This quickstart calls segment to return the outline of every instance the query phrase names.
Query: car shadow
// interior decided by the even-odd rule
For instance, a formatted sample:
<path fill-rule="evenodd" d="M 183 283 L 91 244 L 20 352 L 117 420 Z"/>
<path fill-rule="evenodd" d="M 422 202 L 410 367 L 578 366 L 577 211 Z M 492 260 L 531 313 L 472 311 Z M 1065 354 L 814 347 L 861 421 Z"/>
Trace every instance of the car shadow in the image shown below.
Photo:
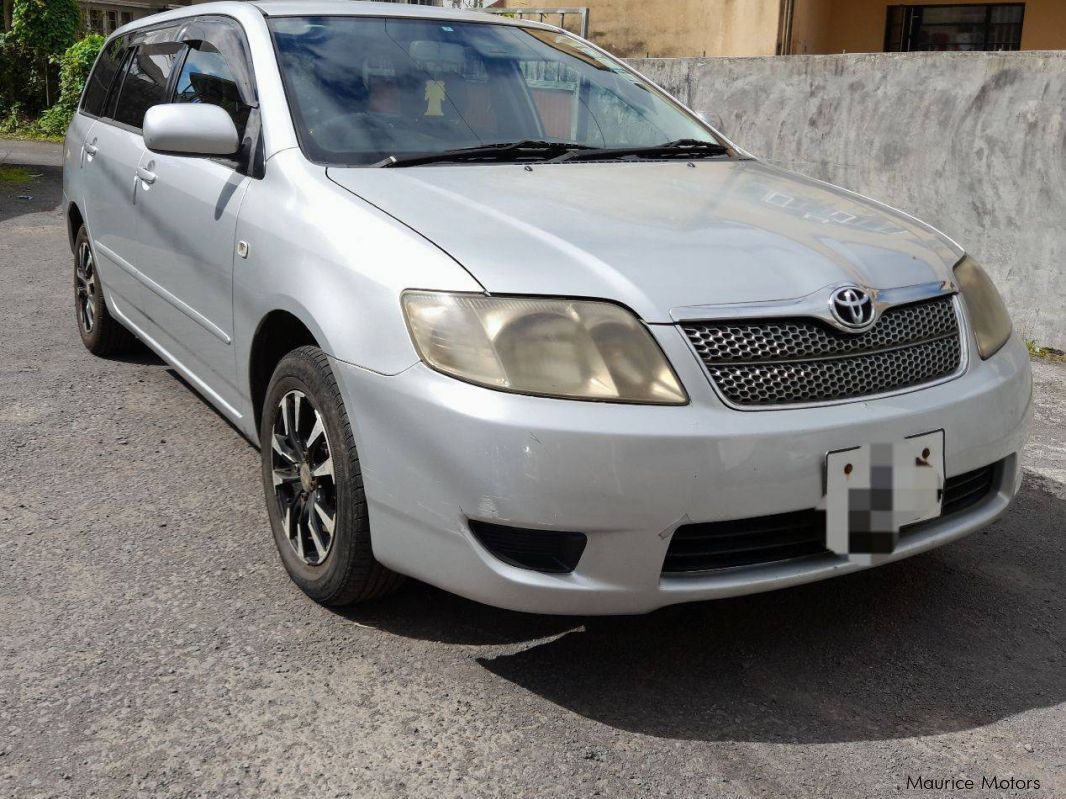
<path fill-rule="evenodd" d="M 138 340 L 130 351 L 103 356 L 108 360 L 135 365 L 152 366 L 166 366 L 165 361 L 141 342 Z M 175 371 L 171 369 L 175 376 L 180 377 Z M 184 379 L 182 377 L 181 382 L 185 383 Z"/>
<path fill-rule="evenodd" d="M 371 602 L 345 608 L 334 608 L 334 612 L 356 623 L 403 637 L 452 645 L 480 646 L 513 644 L 534 641 L 558 635 L 581 627 L 584 619 L 573 616 L 553 616 L 515 612 L 496 608 L 469 600 L 414 580 L 408 580 L 399 593 Z"/>
<path fill-rule="evenodd" d="M 1066 523 L 1066 491 L 1029 477 L 1007 516 L 987 530 L 939 550 L 878 569 L 784 591 L 670 608 L 642 617 L 587 619 L 530 616 L 494 610 L 422 586 L 400 598 L 350 614 L 348 618 L 398 634 L 450 643 L 534 643 L 521 651 L 477 659 L 490 672 L 577 714 L 615 728 L 663 738 L 794 743 L 824 743 L 902 738 L 972 729 L 1033 708 L 1052 706 L 1066 699 L 1062 570 Z"/>
<path fill-rule="evenodd" d="M 207 409 L 238 435 L 244 443 L 253 449 L 258 450 L 258 446 L 246 437 L 241 429 L 222 413 L 202 392 L 198 387 L 190 382 L 179 372 L 145 347 L 146 352 L 143 363 L 150 364 L 157 364 L 165 367 L 166 374 L 199 399 Z M 143 362 L 131 360 L 130 362 L 139 363 Z M 131 359 L 139 356 L 132 354 Z"/>

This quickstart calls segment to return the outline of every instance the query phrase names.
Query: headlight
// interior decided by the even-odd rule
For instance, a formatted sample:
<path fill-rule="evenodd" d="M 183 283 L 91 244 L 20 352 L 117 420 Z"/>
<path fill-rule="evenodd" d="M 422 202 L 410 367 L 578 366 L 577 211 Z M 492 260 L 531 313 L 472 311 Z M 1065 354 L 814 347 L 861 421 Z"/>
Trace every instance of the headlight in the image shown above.
<path fill-rule="evenodd" d="M 955 267 L 955 275 L 961 291 L 976 338 L 980 356 L 984 359 L 989 358 L 1007 342 L 1012 332 L 1012 324 L 1008 312 L 996 287 L 985 271 L 972 258 L 966 257 Z"/>
<path fill-rule="evenodd" d="M 422 359 L 432 368 L 465 381 L 510 392 L 574 399 L 660 404 L 686 404 L 687 397 L 666 358 L 649 332 L 631 312 L 607 302 L 510 297 L 407 291 L 401 299 L 414 343 Z"/>

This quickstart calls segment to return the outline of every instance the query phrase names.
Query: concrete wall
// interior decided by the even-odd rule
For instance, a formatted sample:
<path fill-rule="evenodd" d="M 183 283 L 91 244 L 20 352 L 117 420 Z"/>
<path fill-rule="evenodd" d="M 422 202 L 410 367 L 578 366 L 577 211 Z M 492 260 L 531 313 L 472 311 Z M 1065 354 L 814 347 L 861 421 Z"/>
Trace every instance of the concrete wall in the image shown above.
<path fill-rule="evenodd" d="M 1066 52 L 1024 52 L 1020 53 L 912 53 L 709 59 L 639 59 L 629 62 L 698 111 L 722 118 L 724 132 L 757 156 L 790 169 L 855 190 L 912 213 L 956 239 L 991 271 L 1003 292 L 1018 329 L 1041 344 L 1066 347 Z"/>
<path fill-rule="evenodd" d="M 621 57 L 671 57 L 733 55 L 772 55 L 776 52 L 781 0 L 507 0 L 505 5 L 512 8 L 531 7 L 539 8 L 588 7 L 590 24 L 589 40 Z M 546 18 L 547 23 L 558 24 L 558 19 Z"/>

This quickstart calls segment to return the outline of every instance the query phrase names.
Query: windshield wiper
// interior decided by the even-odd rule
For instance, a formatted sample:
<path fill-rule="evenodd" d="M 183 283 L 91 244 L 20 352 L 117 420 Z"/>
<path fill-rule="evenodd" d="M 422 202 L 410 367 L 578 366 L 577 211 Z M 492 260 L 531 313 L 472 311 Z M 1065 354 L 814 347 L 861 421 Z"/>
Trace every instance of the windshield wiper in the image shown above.
<path fill-rule="evenodd" d="M 440 152 L 388 157 L 369 166 L 383 168 L 407 166 L 454 161 L 483 160 L 497 162 L 512 162 L 525 159 L 550 159 L 579 151 L 596 149 L 589 146 L 576 143 L 556 141 L 523 140 L 449 150 Z"/>
<path fill-rule="evenodd" d="M 611 148 L 600 148 L 589 151 L 574 151 L 563 153 L 548 162 L 555 163 L 567 161 L 608 160 L 632 156 L 644 158 L 674 158 L 679 157 L 694 158 L 715 157 L 729 154 L 729 148 L 719 143 L 692 139 L 680 139 L 658 145 L 635 147 Z"/>

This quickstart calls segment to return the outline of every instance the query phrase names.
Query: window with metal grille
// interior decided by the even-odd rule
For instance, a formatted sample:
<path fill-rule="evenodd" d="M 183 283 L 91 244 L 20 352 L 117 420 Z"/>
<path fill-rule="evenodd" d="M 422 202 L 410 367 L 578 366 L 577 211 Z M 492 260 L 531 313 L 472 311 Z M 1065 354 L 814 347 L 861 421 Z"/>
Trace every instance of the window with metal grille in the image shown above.
<path fill-rule="evenodd" d="M 1020 50 L 1025 3 L 994 3 L 988 4 L 933 5 L 903 5 L 889 6 L 884 47 L 885 52 Z"/>

